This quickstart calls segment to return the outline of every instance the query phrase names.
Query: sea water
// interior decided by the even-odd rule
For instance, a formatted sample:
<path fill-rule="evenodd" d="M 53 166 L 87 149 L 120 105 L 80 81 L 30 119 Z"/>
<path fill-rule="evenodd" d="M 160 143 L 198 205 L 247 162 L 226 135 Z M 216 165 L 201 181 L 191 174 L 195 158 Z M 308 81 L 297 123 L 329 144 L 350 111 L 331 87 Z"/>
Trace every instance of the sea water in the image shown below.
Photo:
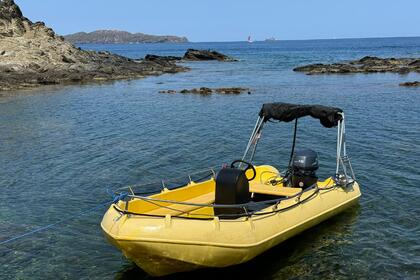
<path fill-rule="evenodd" d="M 420 38 L 388 38 L 384 39 L 359 39 L 296 41 L 168 44 L 106 45 L 81 45 L 83 49 L 105 50 L 138 59 L 147 54 L 182 56 L 187 48 L 212 49 L 237 58 L 238 62 L 197 62 L 185 63 L 192 71 L 142 79 L 99 84 L 42 87 L 34 90 L 17 92 L 0 99 L 0 240 L 64 219 L 110 199 L 106 190 L 128 185 L 148 182 L 181 175 L 211 167 L 218 167 L 241 157 L 262 104 L 269 102 L 282 102 L 331 105 L 342 108 L 346 114 L 348 151 L 363 194 L 359 205 L 297 236 L 246 264 L 224 269 L 211 269 L 176 275 L 173 279 L 251 278 L 255 279 L 326 278 L 400 278 L 415 279 L 420 277 L 420 170 L 420 88 L 399 87 L 400 82 L 420 80 L 419 72 L 404 75 L 389 73 L 333 75 L 308 75 L 291 71 L 296 66 L 312 63 L 328 63 L 360 58 L 367 55 L 386 57 L 420 57 Z M 0 247 L 0 279 L 34 279 L 142 279 L 148 276 L 124 257 L 104 239 L 99 223 L 106 208 L 102 208 L 89 215 L 82 215 L 71 221 Z M 336 130 L 323 128 L 317 120 L 306 118 L 299 122 L 297 148 L 312 148 L 320 154 L 320 177 L 331 176 L 335 170 Z M 283 171 L 287 164 L 291 146 L 293 127 L 292 123 L 270 123 L 265 126 L 255 162 L 273 164 Z M 207 87 L 237 87 L 250 87 L 251 94 L 233 95 L 214 94 L 209 96 L 158 93 L 162 90 Z"/>

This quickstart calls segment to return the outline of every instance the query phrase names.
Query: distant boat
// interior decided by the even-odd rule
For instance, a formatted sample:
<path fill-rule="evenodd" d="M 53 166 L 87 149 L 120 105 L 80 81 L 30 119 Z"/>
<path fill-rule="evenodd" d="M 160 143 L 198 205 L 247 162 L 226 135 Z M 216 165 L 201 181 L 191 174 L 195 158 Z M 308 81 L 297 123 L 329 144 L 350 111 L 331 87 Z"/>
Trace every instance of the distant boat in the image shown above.
<path fill-rule="evenodd" d="M 264 40 L 267 42 L 280 41 L 274 37 L 270 37 Z"/>
<path fill-rule="evenodd" d="M 247 42 L 249 43 L 253 43 L 253 41 L 251 37 L 252 36 L 248 36 Z"/>

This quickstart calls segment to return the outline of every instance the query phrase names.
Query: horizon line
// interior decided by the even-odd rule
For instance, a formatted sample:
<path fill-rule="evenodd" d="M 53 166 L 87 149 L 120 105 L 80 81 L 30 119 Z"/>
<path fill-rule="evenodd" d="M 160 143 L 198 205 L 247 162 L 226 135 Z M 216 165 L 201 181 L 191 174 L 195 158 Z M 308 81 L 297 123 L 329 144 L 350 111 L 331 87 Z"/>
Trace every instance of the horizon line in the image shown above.
<path fill-rule="evenodd" d="M 420 38 L 420 35 L 414 35 L 412 36 L 394 36 L 372 37 L 353 37 L 331 38 L 322 38 L 300 39 L 278 39 L 276 38 L 273 42 L 296 41 L 306 41 L 329 40 L 338 40 L 361 39 L 389 39 L 396 38 L 394 39 L 401 38 Z M 188 42 L 160 42 L 156 44 L 160 44 L 165 43 L 172 44 L 177 44 L 200 43 L 232 43 L 247 42 L 247 40 L 229 41 L 190 41 L 187 36 L 169 35 L 155 35 L 158 36 L 172 36 L 183 37 L 187 38 Z M 251 43 L 262 42 L 266 42 L 265 38 L 264 40 L 255 40 Z M 125 44 L 123 43 L 115 43 L 110 42 L 106 44 Z M 61 35 L 65 36 L 78 33 L 78 32 L 69 34 L 65 35 Z M 80 44 L 93 44 L 91 43 L 77 43 Z M 152 43 L 143 43 L 146 44 L 154 44 Z M 118 31 L 122 31 L 120 30 L 115 30 Z M 140 33 L 142 32 L 138 32 L 136 33 Z M 84 31 L 79 31 L 82 32 Z M 143 42 L 138 42 L 141 43 Z"/>
<path fill-rule="evenodd" d="M 332 38 L 320 38 L 300 39 L 278 39 L 275 37 L 273 38 L 277 39 L 273 42 L 288 41 L 304 41 L 325 40 L 337 40 L 358 39 L 380 39 L 401 38 L 420 38 L 420 35 L 415 35 L 411 36 L 397 36 L 369 37 L 352 37 Z M 246 38 L 245 40 L 233 41 L 189 41 L 189 43 L 220 43 L 227 42 L 225 43 L 232 42 L 247 42 Z M 265 42 L 265 39 L 259 40 L 260 39 L 255 39 L 252 43 L 259 42 Z"/>

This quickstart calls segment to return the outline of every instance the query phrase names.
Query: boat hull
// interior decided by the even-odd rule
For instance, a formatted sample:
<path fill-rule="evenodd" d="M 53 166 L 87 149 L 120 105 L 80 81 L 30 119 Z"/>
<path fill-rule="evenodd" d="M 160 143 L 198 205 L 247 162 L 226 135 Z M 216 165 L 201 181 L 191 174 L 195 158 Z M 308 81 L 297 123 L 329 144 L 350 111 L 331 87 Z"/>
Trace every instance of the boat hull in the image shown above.
<path fill-rule="evenodd" d="M 159 276 L 206 267 L 225 267 L 246 262 L 267 250 L 311 227 L 335 215 L 356 203 L 360 195 L 359 185 L 355 182 L 352 186 L 345 188 L 338 187 L 317 192 L 310 190 L 304 192 L 300 199 L 305 202 L 296 205 L 297 198 L 284 201 L 277 208 L 286 210 L 269 214 L 233 220 L 221 220 L 217 218 L 208 220 L 183 219 L 169 216 L 163 217 L 148 217 L 123 215 L 111 206 L 105 215 L 101 225 L 103 230 L 109 241 L 121 250 L 127 258 L 133 261 L 151 276 Z"/>

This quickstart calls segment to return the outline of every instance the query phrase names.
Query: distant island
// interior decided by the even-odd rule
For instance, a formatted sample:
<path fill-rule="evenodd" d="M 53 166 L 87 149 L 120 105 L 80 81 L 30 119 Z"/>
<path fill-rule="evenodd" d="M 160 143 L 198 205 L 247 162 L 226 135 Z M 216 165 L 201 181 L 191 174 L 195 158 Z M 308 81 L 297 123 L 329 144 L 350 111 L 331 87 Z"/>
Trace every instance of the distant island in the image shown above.
<path fill-rule="evenodd" d="M 80 32 L 63 36 L 66 40 L 72 43 L 184 43 L 189 41 L 186 37 L 182 37 L 169 35 L 152 35 L 141 33 L 131 33 L 126 31 L 112 30 L 97 30 L 89 33 L 85 32 Z"/>

